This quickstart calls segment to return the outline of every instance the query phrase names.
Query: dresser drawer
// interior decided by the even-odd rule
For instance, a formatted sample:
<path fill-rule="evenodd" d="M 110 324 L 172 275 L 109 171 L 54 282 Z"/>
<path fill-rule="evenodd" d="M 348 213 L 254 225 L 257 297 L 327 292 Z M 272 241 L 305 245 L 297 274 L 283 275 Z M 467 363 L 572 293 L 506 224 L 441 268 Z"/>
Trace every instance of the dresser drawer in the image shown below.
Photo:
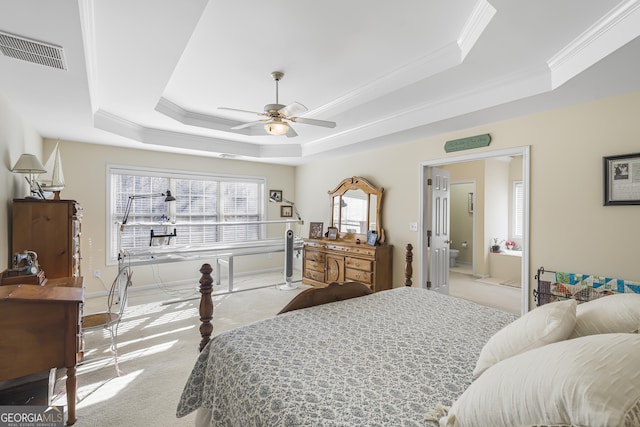
<path fill-rule="evenodd" d="M 363 246 L 350 247 L 348 248 L 348 252 L 350 253 L 369 256 L 374 257 L 375 255 L 375 249 L 371 247 L 368 247 L 363 245 Z"/>
<path fill-rule="evenodd" d="M 326 245 L 327 249 L 331 251 L 342 252 L 346 252 L 350 249 L 347 247 L 342 245 L 328 244 Z"/>
<path fill-rule="evenodd" d="M 365 271 L 373 271 L 373 261 L 360 259 L 358 258 L 346 257 L 346 267 L 360 270 Z"/>
<path fill-rule="evenodd" d="M 315 261 L 319 262 L 324 263 L 325 259 L 325 255 L 323 252 L 313 251 L 306 251 L 304 252 L 305 260 L 308 260 Z"/>
<path fill-rule="evenodd" d="M 347 280 L 352 280 L 360 282 L 367 284 L 372 284 L 373 273 L 354 269 L 346 268 L 345 271 L 345 276 Z"/>
<path fill-rule="evenodd" d="M 323 282 L 325 281 L 325 277 L 324 272 L 316 271 L 306 269 L 304 275 L 305 277 L 316 281 Z"/>
<path fill-rule="evenodd" d="M 307 270 L 311 270 L 320 272 L 324 272 L 325 268 L 325 266 L 324 262 L 319 262 L 311 260 L 305 260 L 305 269 Z"/>

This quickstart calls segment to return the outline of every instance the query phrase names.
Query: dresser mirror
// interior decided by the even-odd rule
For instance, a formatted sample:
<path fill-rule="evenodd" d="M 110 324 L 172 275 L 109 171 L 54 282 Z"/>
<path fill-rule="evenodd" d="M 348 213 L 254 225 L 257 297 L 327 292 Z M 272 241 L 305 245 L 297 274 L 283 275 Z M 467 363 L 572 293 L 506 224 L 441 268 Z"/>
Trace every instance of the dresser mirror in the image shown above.
<path fill-rule="evenodd" d="M 367 241 L 367 232 L 373 229 L 377 234 L 379 243 L 384 242 L 384 231 L 380 225 L 381 207 L 383 188 L 376 187 L 364 178 L 356 176 L 342 180 L 338 186 L 329 192 L 331 205 L 331 225 L 338 229 L 340 239 L 347 240 L 359 240 L 364 243 Z"/>

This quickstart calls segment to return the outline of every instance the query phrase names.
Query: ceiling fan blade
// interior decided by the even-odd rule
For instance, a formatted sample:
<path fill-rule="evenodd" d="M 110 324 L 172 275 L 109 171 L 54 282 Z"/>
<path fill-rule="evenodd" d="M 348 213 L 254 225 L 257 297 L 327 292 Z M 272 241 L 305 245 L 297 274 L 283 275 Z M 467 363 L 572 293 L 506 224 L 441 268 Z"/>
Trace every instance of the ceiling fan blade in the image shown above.
<path fill-rule="evenodd" d="M 237 130 L 247 128 L 255 125 L 264 123 L 264 121 L 262 120 L 258 120 L 256 121 L 255 121 L 244 123 L 243 124 L 232 127 L 230 128 L 233 130 Z"/>
<path fill-rule="evenodd" d="M 292 128 L 294 127 L 289 126 L 289 128 L 286 134 L 285 135 L 290 138 L 292 137 L 296 137 L 298 135 L 294 129 Z"/>
<path fill-rule="evenodd" d="M 309 110 L 303 105 L 297 102 L 288 105 L 278 110 L 278 112 L 287 117 L 294 116 L 301 114 Z"/>
<path fill-rule="evenodd" d="M 300 117 L 290 117 L 290 120 L 294 122 L 312 125 L 320 126 L 330 128 L 334 128 L 336 127 L 336 123 L 334 122 L 315 119 Z"/>
<path fill-rule="evenodd" d="M 259 115 L 263 115 L 265 113 L 261 112 L 258 112 L 246 110 L 239 109 L 226 107 L 218 107 L 218 109 L 227 110 L 232 111 L 241 112 Z"/>

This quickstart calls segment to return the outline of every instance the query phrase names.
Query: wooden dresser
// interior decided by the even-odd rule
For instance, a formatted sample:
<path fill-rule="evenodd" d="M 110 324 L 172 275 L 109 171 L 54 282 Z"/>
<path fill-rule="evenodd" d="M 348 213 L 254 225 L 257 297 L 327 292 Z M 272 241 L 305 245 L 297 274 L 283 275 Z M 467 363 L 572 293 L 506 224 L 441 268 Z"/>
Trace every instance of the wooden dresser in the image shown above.
<path fill-rule="evenodd" d="M 39 266 L 45 273 L 47 279 L 70 277 L 79 277 L 81 273 L 80 268 L 80 241 L 82 209 L 75 200 L 47 200 L 13 199 L 12 226 L 12 254 L 21 253 L 28 250 L 36 253 Z"/>
<path fill-rule="evenodd" d="M 72 425 L 76 420 L 76 368 L 81 339 L 81 314 L 84 297 L 83 277 L 66 278 L 48 279 L 44 286 L 23 284 L 0 286 L 0 381 L 13 379 L 55 368 L 66 368 L 67 374 L 66 386 L 68 410 L 67 424 Z"/>
<path fill-rule="evenodd" d="M 348 241 L 336 241 L 324 239 L 305 239 L 303 253 L 303 272 L 302 283 L 318 286 L 325 286 L 332 282 L 357 281 L 368 285 L 374 292 L 392 288 L 392 245 L 384 244 L 372 246 L 365 244 Z"/>

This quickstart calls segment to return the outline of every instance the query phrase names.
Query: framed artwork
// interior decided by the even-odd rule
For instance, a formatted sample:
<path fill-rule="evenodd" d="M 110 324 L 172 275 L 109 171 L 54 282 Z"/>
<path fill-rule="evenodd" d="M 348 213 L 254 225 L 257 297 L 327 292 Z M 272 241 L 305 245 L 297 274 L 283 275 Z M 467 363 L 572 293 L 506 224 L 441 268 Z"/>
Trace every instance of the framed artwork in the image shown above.
<path fill-rule="evenodd" d="M 275 202 L 282 202 L 283 198 L 282 197 L 282 190 L 269 190 L 269 198 Z"/>
<path fill-rule="evenodd" d="M 617 205 L 640 205 L 640 153 L 631 154 L 603 157 L 603 163 L 604 169 L 603 173 L 604 177 L 604 206 Z"/>
<path fill-rule="evenodd" d="M 338 228 L 334 227 L 328 227 L 328 233 L 327 235 L 328 239 L 332 240 L 336 240 L 338 235 Z"/>
<path fill-rule="evenodd" d="M 280 215 L 281 217 L 288 218 L 293 217 L 293 207 L 289 205 L 284 205 L 280 207 Z"/>
<path fill-rule="evenodd" d="M 323 237 L 323 223 L 321 222 L 311 222 L 310 225 L 309 234 L 309 238 L 315 239 L 319 239 Z"/>
<path fill-rule="evenodd" d="M 368 245 L 375 246 L 378 238 L 377 233 L 375 230 L 368 230 L 367 235 L 367 243 Z"/>

